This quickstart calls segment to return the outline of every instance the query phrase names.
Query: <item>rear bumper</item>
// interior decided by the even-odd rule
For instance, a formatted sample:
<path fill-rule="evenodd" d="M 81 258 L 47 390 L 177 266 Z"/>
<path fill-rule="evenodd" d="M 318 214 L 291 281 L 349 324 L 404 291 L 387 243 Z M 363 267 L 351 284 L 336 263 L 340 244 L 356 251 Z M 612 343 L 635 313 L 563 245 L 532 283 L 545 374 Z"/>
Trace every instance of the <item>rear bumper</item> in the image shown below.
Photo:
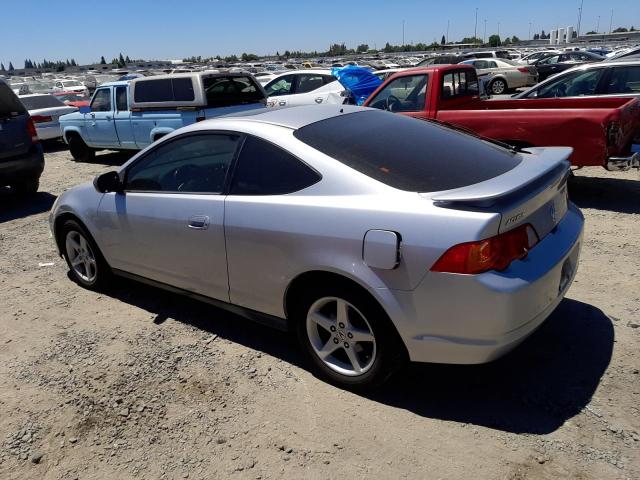
<path fill-rule="evenodd" d="M 56 124 L 52 124 L 44 126 L 39 126 L 36 123 L 36 129 L 39 139 L 44 140 L 59 138 L 62 136 L 61 128 L 59 123 L 54 123 Z"/>
<path fill-rule="evenodd" d="M 640 168 L 640 153 L 635 152 L 630 155 L 625 157 L 609 157 L 606 161 L 605 168 L 610 171 L 624 171 L 628 170 L 632 168 Z"/>
<path fill-rule="evenodd" d="M 32 146 L 28 153 L 20 156 L 4 159 L 0 159 L 0 186 L 40 177 L 44 168 L 44 157 L 42 147 L 39 143 Z"/>
<path fill-rule="evenodd" d="M 474 364 L 492 361 L 511 350 L 536 330 L 553 311 L 564 297 L 576 274 L 579 258 L 584 220 L 579 210 L 572 204 L 566 215 L 553 232 L 549 234 L 522 260 L 514 262 L 507 270 L 501 272 L 493 271 L 478 275 L 461 275 L 430 272 L 417 289 L 411 292 L 393 292 L 398 311 L 389 313 L 406 345 L 411 361 L 462 364 Z"/>

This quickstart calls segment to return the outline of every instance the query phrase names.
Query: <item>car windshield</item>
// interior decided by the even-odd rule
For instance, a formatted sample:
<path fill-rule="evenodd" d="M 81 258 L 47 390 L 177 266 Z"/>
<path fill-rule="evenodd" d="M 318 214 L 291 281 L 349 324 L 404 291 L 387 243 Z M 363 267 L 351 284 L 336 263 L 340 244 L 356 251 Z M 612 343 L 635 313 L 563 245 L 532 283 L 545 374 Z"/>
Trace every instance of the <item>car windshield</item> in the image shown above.
<path fill-rule="evenodd" d="M 362 173 L 389 186 L 405 191 L 426 192 L 440 191 L 462 187 L 481 182 L 505 173 L 518 165 L 522 158 L 515 152 L 439 125 L 381 111 L 370 110 L 334 117 L 308 125 L 296 131 L 294 136 L 308 145 Z"/>
<path fill-rule="evenodd" d="M 51 95 L 41 95 L 43 96 L 21 97 L 20 99 L 24 106 L 29 110 L 33 110 L 45 108 L 60 107 L 65 105 L 55 97 Z"/>
<path fill-rule="evenodd" d="M 10 118 L 25 113 L 25 109 L 17 97 L 9 87 L 4 83 L 0 81 L 0 118 Z"/>

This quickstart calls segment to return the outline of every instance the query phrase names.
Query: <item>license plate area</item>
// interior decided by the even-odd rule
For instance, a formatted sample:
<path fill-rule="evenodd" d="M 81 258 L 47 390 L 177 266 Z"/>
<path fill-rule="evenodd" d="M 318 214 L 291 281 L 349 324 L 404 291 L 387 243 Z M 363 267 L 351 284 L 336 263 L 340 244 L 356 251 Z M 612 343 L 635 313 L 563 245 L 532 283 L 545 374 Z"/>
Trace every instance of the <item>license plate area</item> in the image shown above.
<path fill-rule="evenodd" d="M 572 278 L 575 268 L 573 254 L 565 259 L 565 260 L 562 266 L 559 285 L 558 290 L 558 295 L 561 295 L 567 288 Z M 575 248 L 578 249 L 579 245 Z"/>

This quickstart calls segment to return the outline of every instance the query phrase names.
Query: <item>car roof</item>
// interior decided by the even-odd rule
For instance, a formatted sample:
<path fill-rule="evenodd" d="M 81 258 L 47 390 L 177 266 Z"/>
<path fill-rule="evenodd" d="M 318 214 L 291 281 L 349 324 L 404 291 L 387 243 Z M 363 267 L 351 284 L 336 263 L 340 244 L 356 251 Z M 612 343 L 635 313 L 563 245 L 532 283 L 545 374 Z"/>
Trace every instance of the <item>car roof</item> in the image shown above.
<path fill-rule="evenodd" d="M 43 93 L 34 93 L 36 94 L 31 94 L 19 95 L 19 98 L 25 98 L 41 96 L 50 96 L 53 94 Z"/>
<path fill-rule="evenodd" d="M 201 127 L 213 126 L 227 119 L 261 123 L 276 125 L 296 130 L 313 123 L 337 116 L 360 112 L 371 109 L 350 105 L 317 105 L 304 105 L 278 109 L 260 109 L 249 111 L 236 113 L 218 117 L 198 123 L 196 126 Z"/>
<path fill-rule="evenodd" d="M 274 79 L 278 78 L 278 77 L 291 74 L 295 75 L 300 74 L 318 74 L 331 75 L 331 69 L 328 68 L 324 69 L 306 69 L 290 70 L 285 72 L 277 73 Z"/>

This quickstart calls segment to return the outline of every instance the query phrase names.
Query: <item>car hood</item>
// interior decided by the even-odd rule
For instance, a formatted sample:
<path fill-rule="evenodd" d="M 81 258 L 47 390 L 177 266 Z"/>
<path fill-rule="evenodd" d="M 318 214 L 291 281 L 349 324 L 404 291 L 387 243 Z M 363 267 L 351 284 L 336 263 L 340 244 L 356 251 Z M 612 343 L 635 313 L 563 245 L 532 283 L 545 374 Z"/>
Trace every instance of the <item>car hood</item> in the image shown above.
<path fill-rule="evenodd" d="M 62 116 L 59 118 L 60 122 L 65 122 L 80 121 L 84 120 L 84 113 L 77 112 L 73 112 Z"/>

